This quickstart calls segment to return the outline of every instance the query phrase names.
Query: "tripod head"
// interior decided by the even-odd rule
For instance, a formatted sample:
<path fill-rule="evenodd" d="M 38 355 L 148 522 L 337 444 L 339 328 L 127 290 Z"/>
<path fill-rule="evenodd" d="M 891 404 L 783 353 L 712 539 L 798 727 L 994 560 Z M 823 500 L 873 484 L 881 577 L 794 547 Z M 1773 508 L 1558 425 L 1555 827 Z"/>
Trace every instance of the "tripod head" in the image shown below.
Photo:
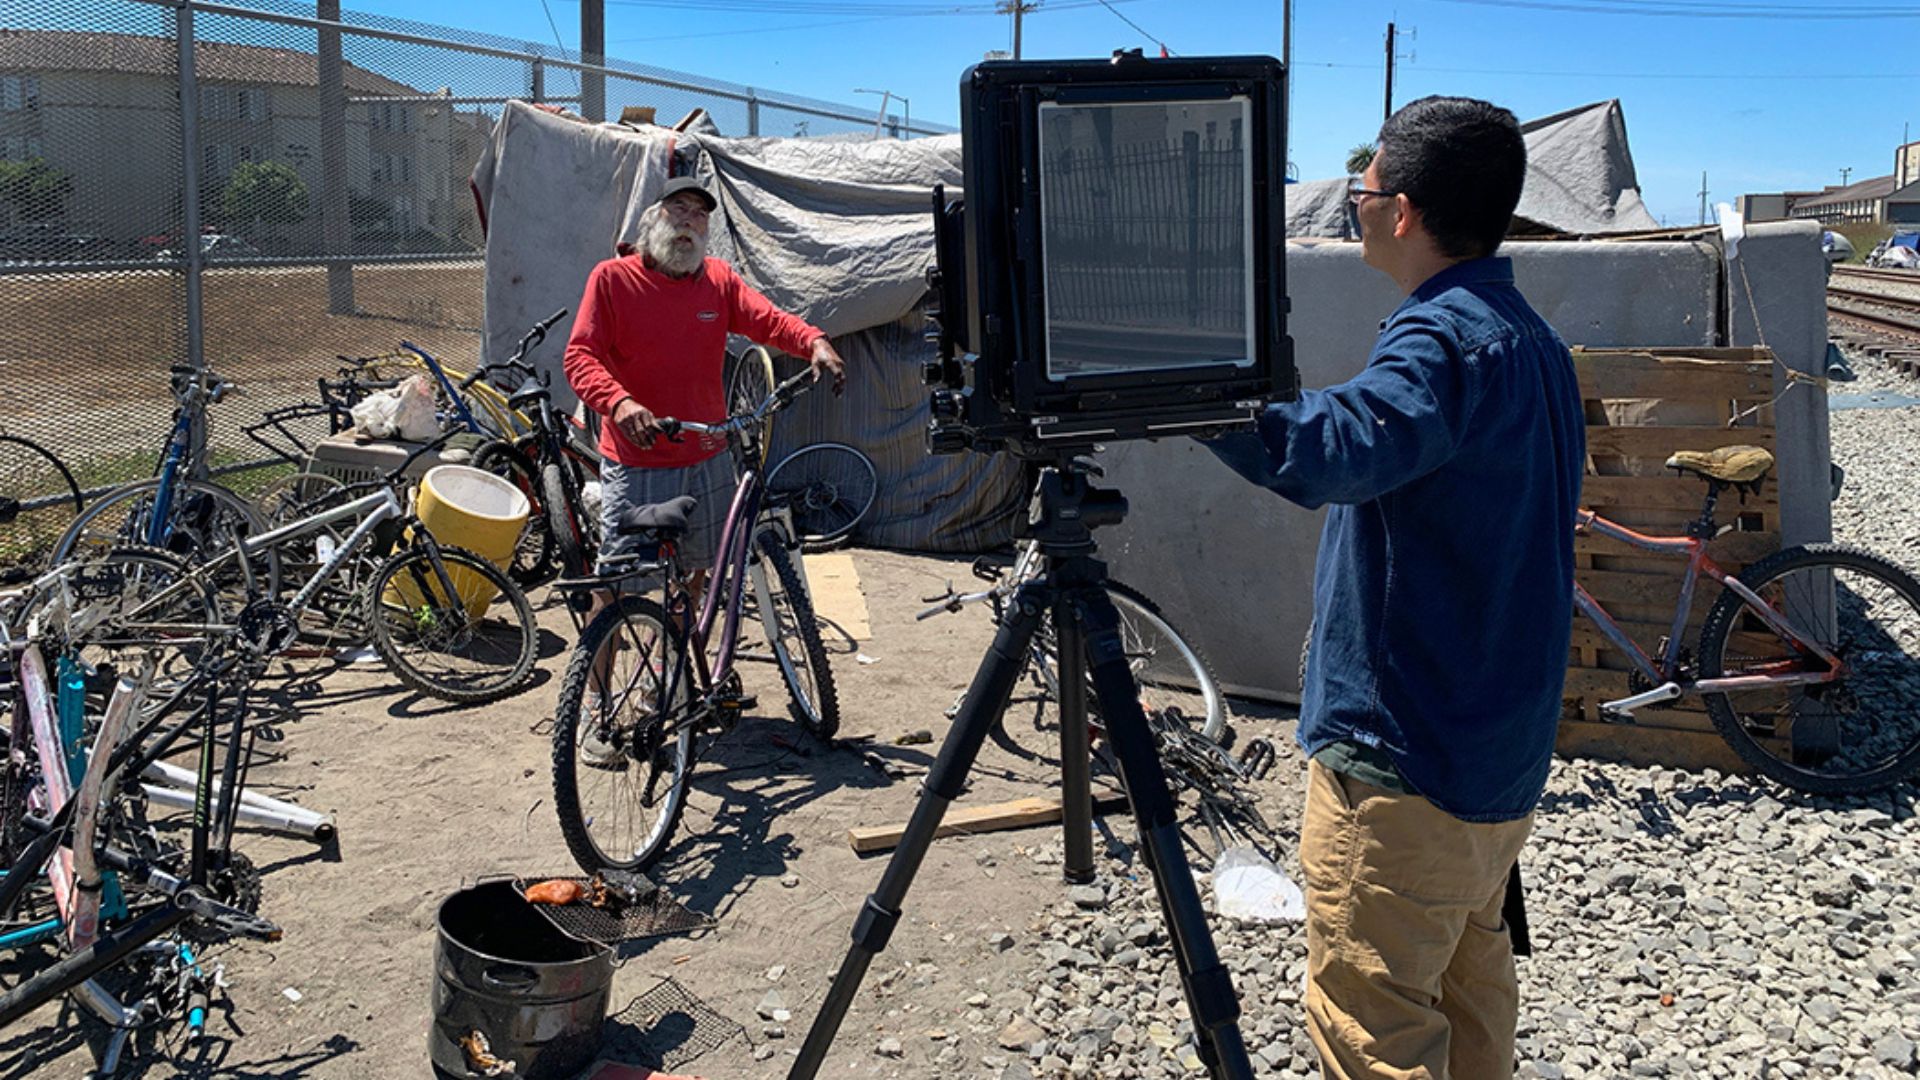
<path fill-rule="evenodd" d="M 1028 517 L 1016 535 L 1037 540 L 1045 554 L 1051 557 L 1092 555 L 1096 547 L 1091 530 L 1123 521 L 1129 506 L 1122 492 L 1093 486 L 1089 477 L 1101 474 L 1098 465 L 1086 457 L 1064 455 L 1041 466 L 1029 504 Z"/>

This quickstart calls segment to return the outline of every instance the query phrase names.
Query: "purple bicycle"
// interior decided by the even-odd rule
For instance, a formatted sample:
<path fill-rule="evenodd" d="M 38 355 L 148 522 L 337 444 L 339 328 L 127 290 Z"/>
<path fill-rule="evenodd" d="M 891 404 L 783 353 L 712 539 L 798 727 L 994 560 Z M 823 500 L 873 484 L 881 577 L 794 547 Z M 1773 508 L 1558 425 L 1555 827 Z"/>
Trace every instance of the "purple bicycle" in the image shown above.
<path fill-rule="evenodd" d="M 805 371 L 773 388 L 761 402 L 714 425 L 663 419 L 669 437 L 683 432 L 727 440 L 735 460 L 738 482 L 702 598 L 690 591 L 675 540 L 686 528 L 692 497 L 636 509 L 618 527 L 623 534 L 642 536 L 642 550 L 602 567 L 596 577 L 557 582 L 579 607 L 595 591 L 617 590 L 617 596 L 587 624 L 573 650 L 556 707 L 552 747 L 555 802 L 563 837 L 584 871 L 646 869 L 662 855 L 684 808 L 689 775 L 700 756 L 756 704 L 737 671 L 743 623 L 759 622 L 788 693 L 792 715 L 815 737 L 830 740 L 840 723 L 837 696 L 803 574 L 796 562 L 800 539 L 781 509 L 766 507 L 763 469 L 769 419 L 810 385 L 813 375 Z"/>

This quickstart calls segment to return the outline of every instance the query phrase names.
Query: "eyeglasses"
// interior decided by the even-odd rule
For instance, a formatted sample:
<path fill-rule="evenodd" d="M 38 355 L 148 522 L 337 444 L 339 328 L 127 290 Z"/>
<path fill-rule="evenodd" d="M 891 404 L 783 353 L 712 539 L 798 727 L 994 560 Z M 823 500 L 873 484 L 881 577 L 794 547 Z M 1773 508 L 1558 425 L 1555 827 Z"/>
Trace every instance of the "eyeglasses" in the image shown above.
<path fill-rule="evenodd" d="M 1362 204 L 1365 198 L 1370 196 L 1381 197 L 1394 197 L 1401 193 L 1367 188 L 1351 183 L 1348 188 L 1348 200 L 1356 207 Z"/>

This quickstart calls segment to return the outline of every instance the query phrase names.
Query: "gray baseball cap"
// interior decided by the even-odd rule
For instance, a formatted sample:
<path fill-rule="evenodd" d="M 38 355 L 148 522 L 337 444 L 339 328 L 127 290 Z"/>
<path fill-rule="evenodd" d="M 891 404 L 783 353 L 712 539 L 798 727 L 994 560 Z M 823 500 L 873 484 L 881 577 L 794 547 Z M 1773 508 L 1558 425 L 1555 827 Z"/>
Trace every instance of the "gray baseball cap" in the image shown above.
<path fill-rule="evenodd" d="M 717 209 L 717 200 L 696 178 L 683 176 L 670 179 L 654 202 L 659 203 L 680 192 L 693 192 L 701 198 L 709 211 Z"/>

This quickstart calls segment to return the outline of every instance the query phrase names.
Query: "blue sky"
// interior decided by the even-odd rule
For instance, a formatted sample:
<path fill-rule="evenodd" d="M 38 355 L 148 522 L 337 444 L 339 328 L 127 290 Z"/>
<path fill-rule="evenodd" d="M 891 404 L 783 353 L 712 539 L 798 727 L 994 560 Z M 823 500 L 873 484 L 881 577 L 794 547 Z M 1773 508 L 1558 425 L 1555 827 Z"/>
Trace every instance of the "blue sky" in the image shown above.
<path fill-rule="evenodd" d="M 1385 25 L 1392 19 L 1403 33 L 1394 100 L 1441 92 L 1488 98 L 1528 119 L 1606 98 L 1621 99 L 1645 200 L 1654 214 L 1673 226 L 1697 221 L 1702 170 L 1715 202 L 1748 192 L 1809 188 L 1891 172 L 1893 152 L 1908 121 L 1920 139 L 1920 68 L 1895 43 L 1920 33 L 1920 4 L 1862 0 L 1297 0 L 1295 14 L 1292 159 L 1305 179 L 1339 175 L 1347 150 L 1371 139 L 1382 117 Z M 880 96 L 855 93 L 865 87 L 907 96 L 913 117 L 957 124 L 958 74 L 987 50 L 1010 48 L 1011 19 L 991 12 L 992 0 L 606 0 L 608 53 L 620 58 L 845 103 L 879 106 Z M 1281 52 L 1280 0 L 1045 0 L 1023 22 L 1026 57 L 1104 56 L 1117 47 L 1168 45 L 1175 54 Z M 579 7 L 571 0 L 416 0 L 346 0 L 350 9 L 532 40 L 577 46 Z M 946 6 L 967 14 L 924 14 Z"/>

